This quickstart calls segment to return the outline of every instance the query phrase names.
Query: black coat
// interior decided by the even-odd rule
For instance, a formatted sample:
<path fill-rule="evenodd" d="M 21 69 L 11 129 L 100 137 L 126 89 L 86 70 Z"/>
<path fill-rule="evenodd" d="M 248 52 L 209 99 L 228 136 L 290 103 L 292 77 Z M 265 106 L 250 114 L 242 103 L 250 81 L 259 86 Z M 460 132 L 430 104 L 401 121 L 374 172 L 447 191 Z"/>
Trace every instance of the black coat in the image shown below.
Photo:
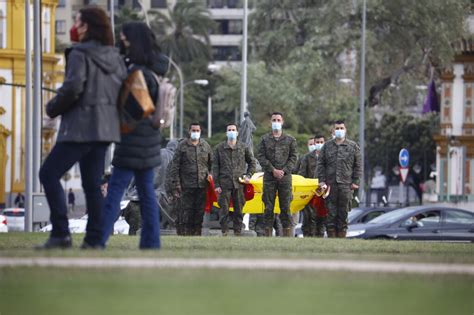
<path fill-rule="evenodd" d="M 74 46 L 67 57 L 66 79 L 56 95 L 46 106 L 46 113 L 52 118 L 61 115 L 61 123 L 58 133 L 57 142 L 115 142 L 120 141 L 119 114 L 117 107 L 118 96 L 122 82 L 126 77 L 126 67 L 116 48 L 102 45 L 98 42 L 91 40 Z"/>
<path fill-rule="evenodd" d="M 141 170 L 155 167 L 160 165 L 160 153 L 161 143 L 160 128 L 154 129 L 150 119 L 146 118 L 139 122 L 137 126 L 129 134 L 123 134 L 121 143 L 116 145 L 112 164 L 117 167 L 135 170 Z M 133 72 L 137 68 L 142 70 L 147 84 L 148 89 L 155 104 L 158 97 L 159 91 L 159 87 L 152 73 L 153 69 L 157 72 L 156 66 L 148 68 L 143 66 L 136 65 L 129 68 L 129 72 Z M 162 75 L 165 73 L 160 71 L 157 75 Z M 163 72 L 166 68 L 162 65 Z"/>

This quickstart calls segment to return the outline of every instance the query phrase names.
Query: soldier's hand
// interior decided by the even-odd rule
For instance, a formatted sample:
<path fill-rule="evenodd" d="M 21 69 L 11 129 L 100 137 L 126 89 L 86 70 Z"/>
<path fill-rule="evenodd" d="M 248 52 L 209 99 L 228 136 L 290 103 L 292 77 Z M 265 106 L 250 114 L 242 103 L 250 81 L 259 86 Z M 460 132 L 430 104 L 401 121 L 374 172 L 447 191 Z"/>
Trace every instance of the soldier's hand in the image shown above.
<path fill-rule="evenodd" d="M 212 177 L 213 178 L 211 174 L 209 174 L 207 179 L 209 182 L 212 181 Z"/>
<path fill-rule="evenodd" d="M 251 181 L 250 180 L 249 176 L 245 175 L 244 178 L 244 183 L 247 184 Z"/>
<path fill-rule="evenodd" d="M 216 187 L 218 188 L 215 188 L 215 192 L 218 194 L 221 194 L 222 193 L 222 189 L 220 187 Z"/>
<path fill-rule="evenodd" d="M 327 187 L 326 183 L 324 182 L 320 182 L 319 185 L 324 191 Z"/>
<path fill-rule="evenodd" d="M 280 179 L 284 176 L 284 172 L 283 170 L 279 170 L 275 169 L 273 171 L 273 176 L 278 179 Z"/>
<path fill-rule="evenodd" d="M 356 190 L 360 187 L 359 186 L 353 183 L 351 185 L 351 190 Z"/>

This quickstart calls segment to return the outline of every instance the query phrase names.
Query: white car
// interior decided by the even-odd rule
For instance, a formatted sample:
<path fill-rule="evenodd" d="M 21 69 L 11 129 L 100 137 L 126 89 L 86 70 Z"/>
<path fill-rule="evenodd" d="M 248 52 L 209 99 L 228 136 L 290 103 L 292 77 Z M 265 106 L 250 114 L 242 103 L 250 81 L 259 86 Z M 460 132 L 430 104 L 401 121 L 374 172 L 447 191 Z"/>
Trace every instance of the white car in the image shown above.
<path fill-rule="evenodd" d="M 0 233 L 7 233 L 8 231 L 7 220 L 5 216 L 1 215 L 0 216 Z"/>
<path fill-rule="evenodd" d="M 69 229 L 71 233 L 85 233 L 88 219 L 88 215 L 85 215 L 79 219 L 68 219 L 69 225 Z M 128 234 L 129 230 L 129 224 L 125 221 L 123 217 L 119 217 L 119 219 L 115 222 L 114 227 L 114 234 Z M 52 226 L 53 225 L 49 224 L 39 230 L 42 232 L 49 232 L 52 230 Z"/>
<path fill-rule="evenodd" d="M 25 221 L 25 209 L 23 208 L 5 208 L 2 213 L 2 215 L 6 217 L 7 224 L 8 228 L 8 231 L 24 231 Z"/>

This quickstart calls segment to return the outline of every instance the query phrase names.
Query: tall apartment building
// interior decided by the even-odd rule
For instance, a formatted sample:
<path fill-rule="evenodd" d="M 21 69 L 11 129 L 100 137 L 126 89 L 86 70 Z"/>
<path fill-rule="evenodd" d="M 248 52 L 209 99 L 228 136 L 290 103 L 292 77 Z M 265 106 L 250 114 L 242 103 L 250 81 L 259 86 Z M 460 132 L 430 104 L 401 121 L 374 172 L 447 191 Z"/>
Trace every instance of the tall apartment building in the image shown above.
<path fill-rule="evenodd" d="M 239 64 L 241 60 L 241 47 L 243 35 L 243 0 L 193 0 L 200 2 L 208 8 L 211 13 L 211 17 L 215 21 L 217 26 L 215 30 L 211 32 L 210 37 L 212 48 L 213 61 L 217 64 L 225 65 L 228 64 Z M 56 35 L 61 43 L 69 43 L 69 30 L 73 24 L 73 16 L 82 6 L 95 4 L 107 10 L 110 8 L 110 0 L 59 0 L 56 15 Z M 177 0 L 142 0 L 143 7 L 146 11 L 151 10 L 162 10 L 166 13 L 168 7 L 173 7 Z M 138 10 L 142 10 L 138 0 L 114 0 L 115 7 L 116 11 L 125 6 Z M 253 8 L 253 0 L 249 0 L 249 9 Z"/>

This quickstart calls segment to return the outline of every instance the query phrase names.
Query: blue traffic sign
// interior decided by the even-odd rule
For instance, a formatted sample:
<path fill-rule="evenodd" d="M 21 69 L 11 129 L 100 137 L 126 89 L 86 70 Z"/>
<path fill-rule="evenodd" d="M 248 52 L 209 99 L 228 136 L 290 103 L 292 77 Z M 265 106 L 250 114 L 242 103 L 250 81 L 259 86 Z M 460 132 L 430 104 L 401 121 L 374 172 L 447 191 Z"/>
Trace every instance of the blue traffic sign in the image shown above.
<path fill-rule="evenodd" d="M 409 164 L 409 153 L 407 149 L 404 148 L 400 151 L 399 156 L 399 163 L 402 168 L 407 168 Z"/>

